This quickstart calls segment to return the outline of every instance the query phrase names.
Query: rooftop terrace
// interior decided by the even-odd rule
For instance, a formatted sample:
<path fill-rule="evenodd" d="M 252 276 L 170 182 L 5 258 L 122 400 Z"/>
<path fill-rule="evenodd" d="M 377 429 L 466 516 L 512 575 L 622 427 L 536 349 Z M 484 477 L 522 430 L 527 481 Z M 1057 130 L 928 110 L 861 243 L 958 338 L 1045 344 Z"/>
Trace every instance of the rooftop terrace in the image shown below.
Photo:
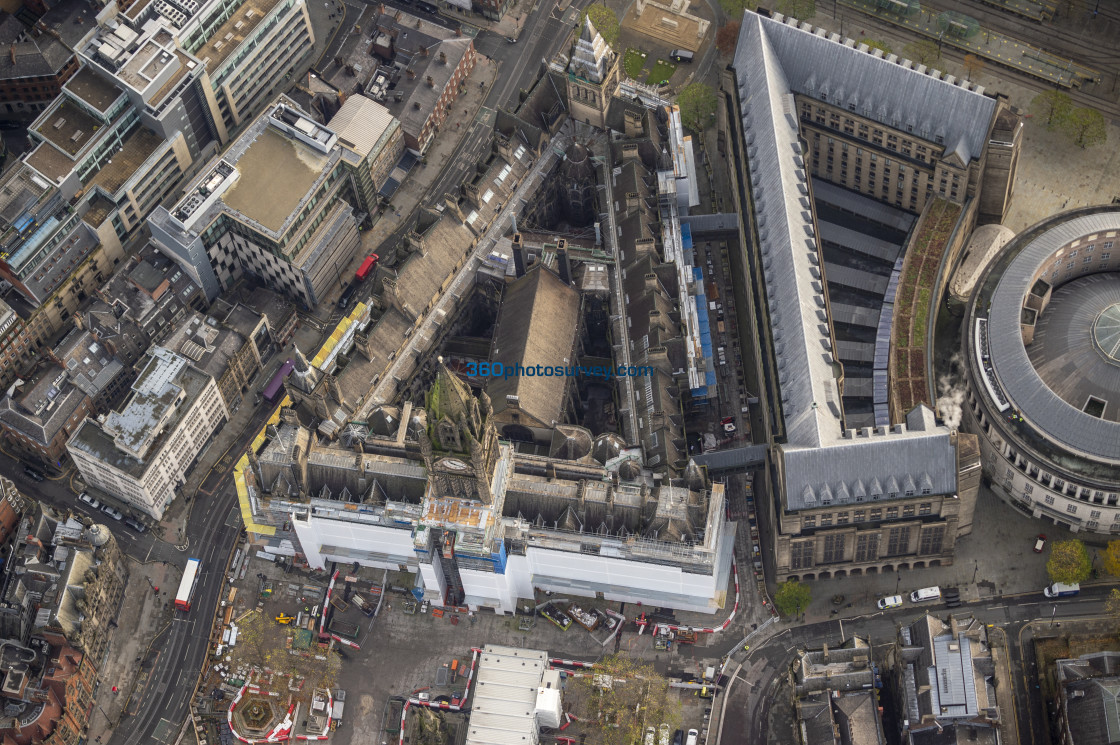
<path fill-rule="evenodd" d="M 164 141 L 144 126 L 140 126 L 122 144 L 121 148 L 95 175 L 90 184 L 100 186 L 110 193 L 115 193 L 129 179 Z"/>

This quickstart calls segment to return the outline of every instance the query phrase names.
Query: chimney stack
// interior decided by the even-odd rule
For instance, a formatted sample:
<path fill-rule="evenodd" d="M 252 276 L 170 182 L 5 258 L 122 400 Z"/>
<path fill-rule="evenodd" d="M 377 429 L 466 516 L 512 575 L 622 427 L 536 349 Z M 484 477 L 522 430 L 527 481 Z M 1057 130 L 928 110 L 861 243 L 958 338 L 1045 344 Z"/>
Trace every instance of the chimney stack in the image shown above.
<path fill-rule="evenodd" d="M 567 250 L 567 244 L 565 239 L 560 239 L 558 243 L 557 253 L 558 273 L 561 280 L 567 285 L 571 285 L 571 269 L 570 262 Z"/>
<path fill-rule="evenodd" d="M 517 279 L 525 275 L 525 261 L 524 248 L 521 233 L 516 233 L 513 238 L 512 244 L 515 272 Z"/>

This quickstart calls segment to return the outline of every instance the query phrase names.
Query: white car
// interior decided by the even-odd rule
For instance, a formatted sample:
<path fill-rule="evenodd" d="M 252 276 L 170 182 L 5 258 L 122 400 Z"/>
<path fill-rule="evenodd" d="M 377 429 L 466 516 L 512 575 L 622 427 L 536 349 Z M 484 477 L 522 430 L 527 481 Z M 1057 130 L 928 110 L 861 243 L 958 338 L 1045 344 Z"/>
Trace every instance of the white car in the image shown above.
<path fill-rule="evenodd" d="M 902 596 L 898 595 L 890 596 L 879 599 L 877 604 L 879 609 L 883 610 L 900 607 L 902 606 L 903 602 Z"/>
<path fill-rule="evenodd" d="M 102 513 L 103 512 L 111 517 L 115 520 L 120 520 L 123 518 L 123 514 L 118 510 L 108 505 L 101 506 Z"/>
<path fill-rule="evenodd" d="M 96 500 L 91 497 L 87 492 L 83 492 L 77 497 L 80 501 L 85 503 L 95 510 L 100 508 L 100 503 Z"/>

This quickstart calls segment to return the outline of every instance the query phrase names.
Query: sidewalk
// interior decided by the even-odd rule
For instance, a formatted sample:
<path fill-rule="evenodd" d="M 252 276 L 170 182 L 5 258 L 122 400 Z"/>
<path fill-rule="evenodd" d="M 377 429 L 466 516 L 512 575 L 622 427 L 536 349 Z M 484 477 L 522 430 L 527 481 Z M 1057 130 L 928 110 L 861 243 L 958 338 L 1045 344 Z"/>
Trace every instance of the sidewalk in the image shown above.
<path fill-rule="evenodd" d="M 1040 533 L 1044 533 L 1050 542 L 1078 537 L 1051 524 L 1031 518 L 1009 506 L 983 487 L 978 495 L 972 534 L 958 540 L 953 565 L 947 566 L 808 582 L 814 596 L 802 622 L 809 623 L 879 612 L 875 602 L 883 596 L 901 594 L 908 605 L 908 593 L 920 588 L 934 586 L 959 588 L 962 601 L 966 603 L 1020 593 L 1040 593 L 1049 582 L 1045 567 L 1050 551 L 1033 554 L 1034 539 Z M 834 606 L 832 598 L 843 595 L 843 603 Z M 940 609 L 942 605 L 934 602 L 927 607 Z"/>
<path fill-rule="evenodd" d="M 158 562 L 143 564 L 128 559 L 130 575 L 118 618 L 121 625 L 113 631 L 105 658 L 98 663 L 98 683 L 86 738 L 86 742 L 97 743 L 106 740 L 118 723 L 137 686 L 154 660 L 153 649 L 157 634 L 171 623 L 172 591 L 178 584 L 181 572 L 177 567 Z M 161 590 L 158 596 L 152 590 L 153 585 Z"/>

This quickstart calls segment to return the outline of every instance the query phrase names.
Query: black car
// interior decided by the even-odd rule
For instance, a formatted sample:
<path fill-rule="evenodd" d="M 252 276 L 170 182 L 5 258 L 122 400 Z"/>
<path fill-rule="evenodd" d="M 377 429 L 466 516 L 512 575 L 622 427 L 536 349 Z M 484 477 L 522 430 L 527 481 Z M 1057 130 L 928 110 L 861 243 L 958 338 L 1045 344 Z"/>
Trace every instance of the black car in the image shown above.
<path fill-rule="evenodd" d="M 674 734 L 672 742 L 672 745 L 683 745 L 683 741 L 684 735 L 683 730 L 677 729 Z"/>
<path fill-rule="evenodd" d="M 23 470 L 26 475 L 34 480 L 38 482 L 44 481 L 46 477 L 42 473 L 35 469 L 30 466 L 25 466 Z"/>
<path fill-rule="evenodd" d="M 348 307 L 357 289 L 357 284 L 352 283 L 343 292 L 338 301 L 338 308 L 344 310 Z"/>

